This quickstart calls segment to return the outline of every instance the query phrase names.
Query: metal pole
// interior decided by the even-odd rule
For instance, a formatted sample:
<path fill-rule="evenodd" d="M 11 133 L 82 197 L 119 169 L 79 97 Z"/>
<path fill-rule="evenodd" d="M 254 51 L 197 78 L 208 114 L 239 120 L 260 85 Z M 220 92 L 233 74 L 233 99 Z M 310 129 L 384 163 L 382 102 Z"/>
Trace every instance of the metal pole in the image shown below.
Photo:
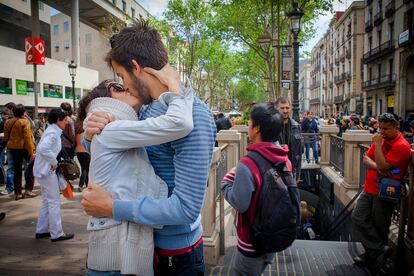
<path fill-rule="evenodd" d="M 31 5 L 32 27 L 32 38 L 36 37 L 40 37 L 39 13 L 39 6 L 38 0 L 31 0 Z M 38 119 L 38 99 L 37 88 L 38 90 L 37 83 L 37 65 L 33 64 L 33 76 L 34 81 L 33 85 L 34 93 L 34 119 Z M 34 39 L 32 39 L 32 49 L 34 49 Z"/>
<path fill-rule="evenodd" d="M 298 81 L 299 75 L 299 47 L 298 38 L 297 34 L 293 33 L 293 44 L 292 42 L 293 50 L 294 62 L 292 86 L 293 96 L 292 107 L 293 115 L 293 119 L 299 122 L 299 102 L 298 89 L 299 79 Z"/>
<path fill-rule="evenodd" d="M 76 98 L 75 93 L 75 80 L 73 76 L 72 77 L 72 87 L 73 103 L 73 110 L 75 113 L 76 109 L 76 100 L 75 96 Z"/>
<path fill-rule="evenodd" d="M 76 64 L 80 66 L 80 58 L 79 51 L 80 53 L 79 42 L 79 0 L 72 0 L 72 8 L 71 25 L 72 37 L 71 35 L 72 41 L 72 59 Z"/>

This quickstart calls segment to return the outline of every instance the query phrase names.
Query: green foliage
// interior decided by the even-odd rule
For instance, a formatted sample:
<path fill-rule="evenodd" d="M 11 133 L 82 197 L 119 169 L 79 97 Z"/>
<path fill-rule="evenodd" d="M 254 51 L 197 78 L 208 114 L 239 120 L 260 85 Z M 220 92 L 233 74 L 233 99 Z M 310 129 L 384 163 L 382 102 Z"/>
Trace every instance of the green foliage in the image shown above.
<path fill-rule="evenodd" d="M 192 79 L 193 85 L 198 95 L 212 107 L 223 111 L 231 109 L 231 101 L 234 97 L 239 104 L 264 101 L 272 95 L 265 92 L 275 90 L 274 83 L 277 72 L 275 64 L 274 47 L 263 47 L 259 45 L 258 38 L 266 31 L 271 33 L 273 28 L 274 38 L 279 37 L 279 45 L 288 44 L 289 40 L 289 21 L 286 15 L 291 8 L 290 1 L 264 0 L 169 0 L 167 9 L 164 13 L 164 20 L 152 20 L 152 24 L 158 29 L 165 40 L 170 54 L 170 62 L 180 64 L 181 70 Z M 297 0 L 300 8 L 305 12 L 302 22 L 302 31 L 299 38 L 302 42 L 311 38 L 315 33 L 315 19 L 326 12 L 331 10 L 333 0 Z M 208 74 L 207 80 L 201 80 L 200 73 L 204 69 Z M 274 20 L 272 20 L 271 1 L 274 1 L 273 10 Z"/>

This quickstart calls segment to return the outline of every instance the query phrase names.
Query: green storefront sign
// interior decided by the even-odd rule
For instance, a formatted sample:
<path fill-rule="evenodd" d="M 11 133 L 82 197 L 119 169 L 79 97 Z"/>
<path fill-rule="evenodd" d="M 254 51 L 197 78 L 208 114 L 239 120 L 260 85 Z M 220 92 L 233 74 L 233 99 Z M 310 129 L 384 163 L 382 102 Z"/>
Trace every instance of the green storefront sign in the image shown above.
<path fill-rule="evenodd" d="M 11 96 L 12 92 L 12 89 L 9 87 L 0 87 L 0 94 L 10 94 Z"/>
<path fill-rule="evenodd" d="M 27 81 L 21 80 L 16 79 L 16 94 L 19 95 L 28 95 L 28 91 L 27 87 L 28 89 Z"/>
<path fill-rule="evenodd" d="M 63 86 L 58 85 L 48 84 L 44 84 L 43 91 L 44 89 L 44 97 L 55 98 L 63 98 L 62 87 Z"/>
<path fill-rule="evenodd" d="M 65 86 L 65 98 L 68 99 L 73 99 L 72 88 L 72 87 Z M 75 87 L 75 91 L 76 99 L 78 99 L 79 101 L 81 94 L 81 89 Z"/>
<path fill-rule="evenodd" d="M 7 94 L 11 95 L 12 93 L 12 84 L 11 79 L 7 78 L 0 77 L 0 94 Z"/>

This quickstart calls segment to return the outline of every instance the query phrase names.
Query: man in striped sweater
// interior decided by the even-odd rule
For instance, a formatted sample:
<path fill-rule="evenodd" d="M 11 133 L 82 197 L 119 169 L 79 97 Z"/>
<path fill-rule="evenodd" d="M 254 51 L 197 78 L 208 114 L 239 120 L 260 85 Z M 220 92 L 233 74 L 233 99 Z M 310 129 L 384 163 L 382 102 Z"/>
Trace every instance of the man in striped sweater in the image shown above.
<path fill-rule="evenodd" d="M 195 97 L 193 107 L 193 130 L 188 136 L 169 143 L 147 147 L 147 153 L 156 173 L 168 184 L 169 194 L 168 198 L 161 198 L 157 199 L 145 197 L 131 201 L 113 200 L 107 192 L 97 185 L 90 184 L 84 192 L 82 203 L 87 214 L 99 217 L 111 217 L 117 220 L 125 220 L 152 226 L 164 225 L 162 229 L 155 230 L 154 239 L 157 255 L 159 262 L 155 271 L 155 275 L 204 275 L 201 210 L 205 193 L 216 133 L 215 124 L 211 112 L 203 102 Z M 149 68 L 160 69 L 168 62 L 167 53 L 156 30 L 148 26 L 147 22 L 141 21 L 130 27 L 126 27 L 118 34 L 111 38 L 111 50 L 107 56 L 107 61 L 112 68 L 123 81 L 126 90 L 138 97 L 142 103 L 148 105 L 140 111 L 140 119 L 145 119 L 160 116 L 166 113 L 167 107 L 157 101 L 152 101 L 152 95 L 157 95 L 161 91 L 166 91 L 166 86 L 152 74 L 162 79 L 162 75 Z M 102 114 L 94 114 L 89 119 L 85 135 L 86 145 L 93 135 L 98 134 L 111 119 Z"/>

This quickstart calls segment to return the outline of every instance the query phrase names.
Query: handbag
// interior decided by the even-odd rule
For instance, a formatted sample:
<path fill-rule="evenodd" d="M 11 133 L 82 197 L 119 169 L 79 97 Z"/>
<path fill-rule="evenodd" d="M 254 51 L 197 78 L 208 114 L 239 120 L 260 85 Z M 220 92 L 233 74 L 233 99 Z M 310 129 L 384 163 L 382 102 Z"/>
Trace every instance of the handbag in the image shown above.
<path fill-rule="evenodd" d="M 65 160 L 62 160 L 58 162 L 58 172 L 62 174 L 64 178 L 68 181 L 77 179 L 80 175 L 80 171 L 79 167 L 73 159 L 69 159 Z"/>
<path fill-rule="evenodd" d="M 399 201 L 401 196 L 401 188 L 402 184 L 401 180 L 397 179 L 389 178 L 382 178 L 379 182 L 379 192 L 378 197 L 381 199 L 393 202 L 395 202 L 395 203 Z"/>

